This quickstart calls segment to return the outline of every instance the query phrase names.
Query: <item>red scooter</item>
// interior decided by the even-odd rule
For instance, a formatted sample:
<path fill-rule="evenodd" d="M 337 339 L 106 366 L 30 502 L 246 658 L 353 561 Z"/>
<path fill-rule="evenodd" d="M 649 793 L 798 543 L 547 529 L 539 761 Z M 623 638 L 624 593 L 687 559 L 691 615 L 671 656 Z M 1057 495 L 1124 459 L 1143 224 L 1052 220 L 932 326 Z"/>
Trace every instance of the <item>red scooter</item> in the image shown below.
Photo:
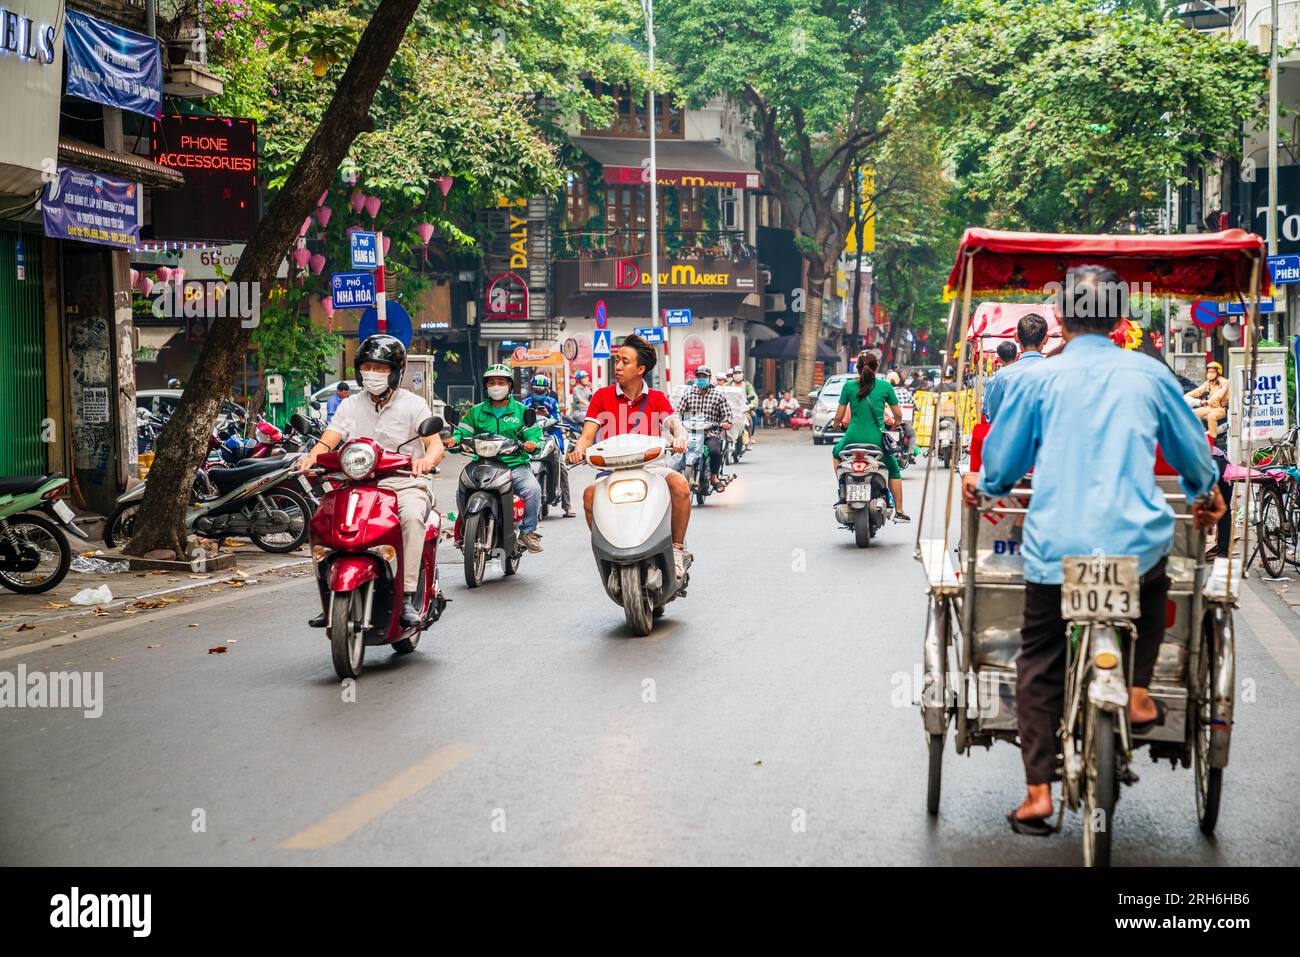
<path fill-rule="evenodd" d="M 317 458 L 318 467 L 332 474 L 333 489 L 325 494 L 310 526 L 312 553 L 335 670 L 340 679 L 356 678 L 362 671 L 365 646 L 390 645 L 398 655 L 413 652 L 424 629 L 438 620 L 447 605 L 437 579 L 436 552 L 442 521 L 436 509 L 430 512 L 421 556 L 405 556 L 395 491 L 378 487 L 380 479 L 409 473 L 411 457 L 385 451 L 372 440 L 358 437 Z M 403 572 L 406 561 L 421 562 L 420 585 L 412 600 L 421 617 L 415 626 L 403 627 L 401 616 L 404 599 Z M 435 416 L 422 422 L 417 433 L 422 438 L 441 432 L 442 420 Z"/>

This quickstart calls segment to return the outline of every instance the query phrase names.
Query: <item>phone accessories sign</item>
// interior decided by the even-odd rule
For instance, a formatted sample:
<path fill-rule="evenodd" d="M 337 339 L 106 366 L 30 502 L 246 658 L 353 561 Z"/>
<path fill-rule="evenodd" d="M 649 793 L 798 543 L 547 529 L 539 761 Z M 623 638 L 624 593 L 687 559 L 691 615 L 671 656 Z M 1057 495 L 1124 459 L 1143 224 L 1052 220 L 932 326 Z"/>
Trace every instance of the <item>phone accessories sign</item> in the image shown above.
<path fill-rule="evenodd" d="M 249 240 L 260 217 L 255 121 L 243 118 L 183 115 L 165 115 L 151 123 L 151 157 L 155 163 L 180 171 L 185 177 L 184 188 L 157 192 L 153 195 L 152 212 L 155 237 L 164 239 L 242 242 Z"/>

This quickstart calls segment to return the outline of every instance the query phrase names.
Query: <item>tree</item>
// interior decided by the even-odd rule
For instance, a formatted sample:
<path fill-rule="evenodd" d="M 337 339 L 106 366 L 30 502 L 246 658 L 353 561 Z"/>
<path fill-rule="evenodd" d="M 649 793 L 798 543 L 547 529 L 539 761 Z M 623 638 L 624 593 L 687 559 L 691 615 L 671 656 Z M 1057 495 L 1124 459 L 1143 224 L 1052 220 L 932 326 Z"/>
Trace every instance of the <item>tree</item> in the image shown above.
<path fill-rule="evenodd" d="M 884 122 L 885 86 L 906 49 L 933 30 L 940 4 L 931 0 L 778 0 L 757 4 L 743 0 L 660 0 L 662 55 L 679 70 L 683 90 L 696 104 L 718 94 L 730 97 L 746 110 L 753 128 L 758 160 L 766 187 L 776 196 L 806 264 L 805 303 L 795 385 L 800 395 L 812 390 L 817 343 L 821 330 L 825 280 L 832 275 L 852 225 L 849 199 L 851 170 L 858 164 L 866 165 L 890 129 Z M 897 184 L 877 176 L 877 210 Z"/>
<path fill-rule="evenodd" d="M 1140 3 L 1102 4 L 1073 0 L 966 0 L 955 7 L 960 18 L 908 52 L 892 94 L 888 124 L 944 145 L 969 220 L 1004 228 L 1108 232 L 1128 223 L 1141 227 L 1143 213 L 1163 206 L 1165 183 L 1182 184 L 1195 163 L 1240 154 L 1242 126 L 1260 118 L 1267 77 L 1265 58 L 1247 44 L 1187 29 L 1172 20 L 1151 18 Z"/>

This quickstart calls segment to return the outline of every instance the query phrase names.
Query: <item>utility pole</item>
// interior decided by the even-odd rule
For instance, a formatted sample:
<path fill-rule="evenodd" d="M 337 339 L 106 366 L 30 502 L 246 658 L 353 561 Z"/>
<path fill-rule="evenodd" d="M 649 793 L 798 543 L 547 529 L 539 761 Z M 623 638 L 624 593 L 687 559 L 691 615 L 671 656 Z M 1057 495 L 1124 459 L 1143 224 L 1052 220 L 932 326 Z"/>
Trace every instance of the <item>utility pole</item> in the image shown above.
<path fill-rule="evenodd" d="M 651 284 L 651 307 L 650 326 L 660 326 L 659 294 L 657 178 L 655 94 L 653 73 L 655 66 L 655 39 L 653 21 L 653 0 L 641 0 L 646 22 L 646 33 L 648 49 L 648 65 L 651 76 L 647 92 L 649 139 L 649 189 Z M 666 368 L 668 364 L 669 347 L 665 331 L 664 351 Z"/>
<path fill-rule="evenodd" d="M 1278 34 L 1279 0 L 1271 0 L 1269 44 L 1270 48 L 1268 144 L 1269 175 L 1267 221 L 1267 244 L 1269 257 L 1277 255 L 1278 150 Z M 1268 334 L 1272 335 L 1272 314 L 1268 320 L 1269 327 Z"/>

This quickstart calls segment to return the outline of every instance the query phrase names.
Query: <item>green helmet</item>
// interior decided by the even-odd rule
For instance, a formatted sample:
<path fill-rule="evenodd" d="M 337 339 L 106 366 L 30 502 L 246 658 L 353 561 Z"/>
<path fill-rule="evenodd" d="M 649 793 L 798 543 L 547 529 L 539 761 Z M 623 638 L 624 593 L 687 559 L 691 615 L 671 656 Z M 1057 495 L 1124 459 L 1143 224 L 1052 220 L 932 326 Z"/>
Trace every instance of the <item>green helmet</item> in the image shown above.
<path fill-rule="evenodd" d="M 504 364 L 499 363 L 491 365 L 487 368 L 483 375 L 484 380 L 494 377 L 501 377 L 513 380 L 513 373 L 510 367 Z"/>

